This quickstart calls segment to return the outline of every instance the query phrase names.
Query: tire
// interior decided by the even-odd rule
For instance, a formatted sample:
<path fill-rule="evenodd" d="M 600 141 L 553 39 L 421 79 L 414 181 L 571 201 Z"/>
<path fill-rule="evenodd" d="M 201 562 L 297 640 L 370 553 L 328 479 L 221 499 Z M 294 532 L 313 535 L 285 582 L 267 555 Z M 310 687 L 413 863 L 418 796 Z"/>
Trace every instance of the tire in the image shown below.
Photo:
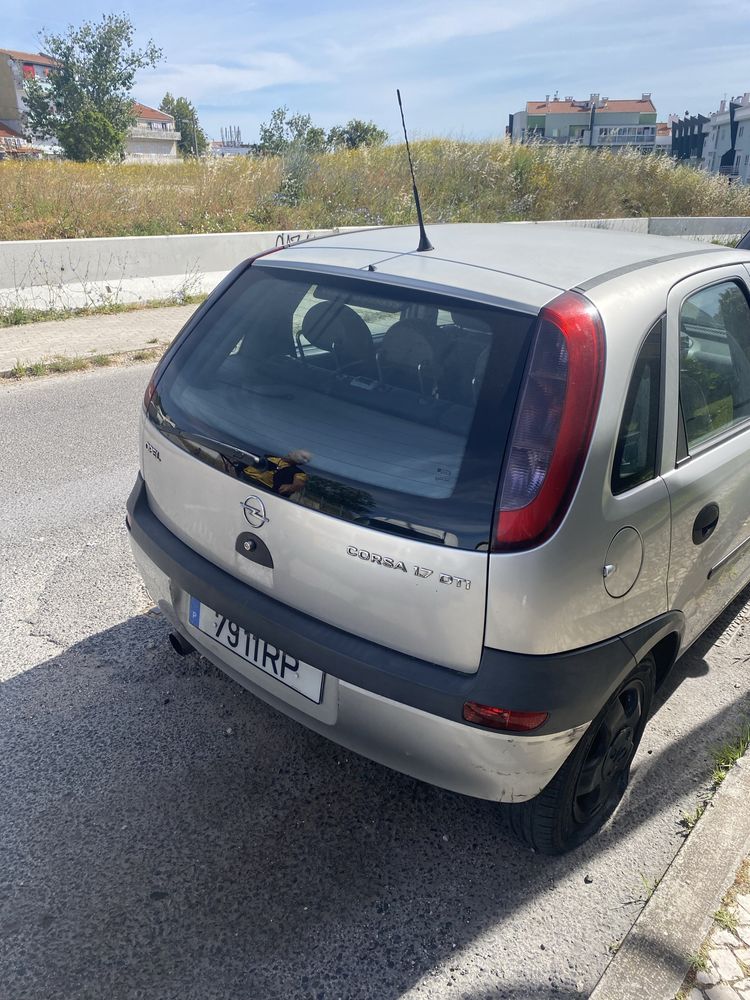
<path fill-rule="evenodd" d="M 641 739 L 653 700 L 656 670 L 653 656 L 648 654 L 613 694 L 593 721 L 574 751 L 550 783 L 534 799 L 508 807 L 510 827 L 515 836 L 538 853 L 549 855 L 563 854 L 578 847 L 600 829 L 617 807 L 628 784 L 631 763 Z"/>

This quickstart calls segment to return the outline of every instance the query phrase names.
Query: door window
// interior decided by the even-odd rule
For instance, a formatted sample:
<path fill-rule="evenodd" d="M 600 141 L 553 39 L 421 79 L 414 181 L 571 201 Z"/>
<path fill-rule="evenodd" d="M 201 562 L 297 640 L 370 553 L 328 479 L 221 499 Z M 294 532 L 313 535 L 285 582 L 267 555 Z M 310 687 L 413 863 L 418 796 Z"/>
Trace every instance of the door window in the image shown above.
<path fill-rule="evenodd" d="M 719 434 L 747 420 L 750 416 L 750 307 L 740 282 L 725 281 L 696 292 L 685 300 L 680 313 L 680 398 L 685 434 L 689 451 Z"/>
<path fill-rule="evenodd" d="M 640 351 L 631 380 L 616 445 L 611 484 L 612 493 L 616 495 L 624 492 L 655 477 L 657 452 L 661 374 L 661 357 L 662 323 L 660 319 L 654 326 L 648 335 Z"/>

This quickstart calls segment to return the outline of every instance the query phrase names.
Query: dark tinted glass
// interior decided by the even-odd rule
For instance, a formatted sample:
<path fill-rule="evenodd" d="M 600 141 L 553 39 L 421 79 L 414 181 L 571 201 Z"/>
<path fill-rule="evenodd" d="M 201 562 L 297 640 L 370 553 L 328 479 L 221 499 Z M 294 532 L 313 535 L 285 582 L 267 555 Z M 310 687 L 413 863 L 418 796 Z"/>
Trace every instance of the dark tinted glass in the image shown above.
<path fill-rule="evenodd" d="M 662 324 L 661 319 L 649 333 L 639 353 L 629 387 L 615 451 L 611 485 L 613 494 L 620 494 L 656 476 L 656 466 L 660 401 Z"/>
<path fill-rule="evenodd" d="M 259 488 L 338 517 L 429 541 L 472 548 L 487 544 L 499 471 L 524 361 L 532 317 L 370 280 L 324 277 L 278 266 L 257 264 L 243 273 L 204 315 L 161 376 L 149 414 L 162 430 L 201 459 Z"/>
<path fill-rule="evenodd" d="M 725 281 L 700 290 L 685 300 L 680 313 L 680 400 L 689 450 L 716 435 L 746 421 L 750 416 L 750 308 L 745 294 L 738 282 Z"/>

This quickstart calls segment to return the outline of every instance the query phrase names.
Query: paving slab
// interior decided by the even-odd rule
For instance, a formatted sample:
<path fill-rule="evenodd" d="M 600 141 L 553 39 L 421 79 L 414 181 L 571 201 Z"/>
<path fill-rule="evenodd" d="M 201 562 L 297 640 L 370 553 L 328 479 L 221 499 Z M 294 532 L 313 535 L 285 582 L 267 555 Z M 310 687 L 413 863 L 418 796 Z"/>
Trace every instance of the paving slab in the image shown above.
<path fill-rule="evenodd" d="M 0 329 L 0 373 L 9 371 L 19 362 L 27 365 L 58 356 L 73 357 L 94 354 L 108 354 L 139 350 L 170 342 L 197 308 L 195 304 L 128 311 L 120 313 L 85 316 L 27 324 Z"/>

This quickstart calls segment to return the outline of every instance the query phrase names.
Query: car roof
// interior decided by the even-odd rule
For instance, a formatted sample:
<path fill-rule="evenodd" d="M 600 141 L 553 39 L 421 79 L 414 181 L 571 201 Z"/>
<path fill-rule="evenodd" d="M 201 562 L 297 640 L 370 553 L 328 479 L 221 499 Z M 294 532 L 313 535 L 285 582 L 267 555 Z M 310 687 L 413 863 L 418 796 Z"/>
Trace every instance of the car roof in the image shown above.
<path fill-rule="evenodd" d="M 552 223 L 502 223 L 494 224 L 444 224 L 427 226 L 433 251 L 416 253 L 419 235 L 416 227 L 373 228 L 358 230 L 291 244 L 280 254 L 267 258 L 268 265 L 279 264 L 365 271 L 434 287 L 438 286 L 506 300 L 510 304 L 538 308 L 565 289 L 578 288 L 583 290 L 632 270 L 679 258 L 691 258 L 687 271 L 699 270 L 703 263 L 696 258 L 725 253 L 728 248 L 697 242 L 607 229 Z"/>

